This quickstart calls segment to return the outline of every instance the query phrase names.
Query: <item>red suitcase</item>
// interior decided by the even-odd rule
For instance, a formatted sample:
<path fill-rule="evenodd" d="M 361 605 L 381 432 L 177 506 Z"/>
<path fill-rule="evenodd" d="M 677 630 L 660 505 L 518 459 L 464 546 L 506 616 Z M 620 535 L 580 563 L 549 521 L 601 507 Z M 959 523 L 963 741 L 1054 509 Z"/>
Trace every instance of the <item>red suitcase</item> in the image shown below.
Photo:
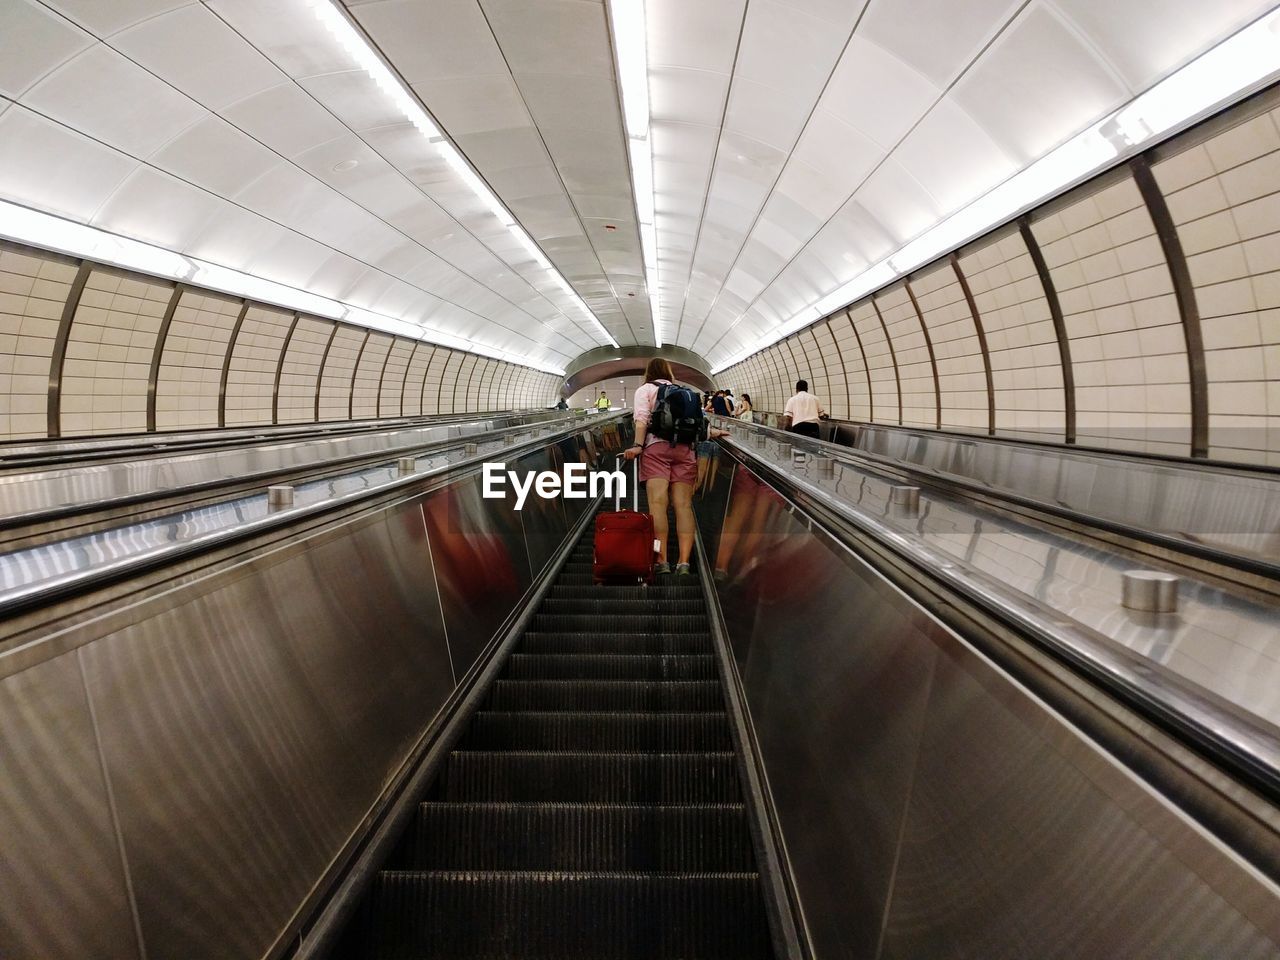
<path fill-rule="evenodd" d="M 593 582 L 597 584 L 608 582 L 621 583 L 652 582 L 657 550 L 652 515 L 638 512 L 638 458 L 633 480 L 633 510 L 619 510 L 620 492 L 615 501 L 615 511 L 598 514 L 595 521 L 593 567 Z"/>

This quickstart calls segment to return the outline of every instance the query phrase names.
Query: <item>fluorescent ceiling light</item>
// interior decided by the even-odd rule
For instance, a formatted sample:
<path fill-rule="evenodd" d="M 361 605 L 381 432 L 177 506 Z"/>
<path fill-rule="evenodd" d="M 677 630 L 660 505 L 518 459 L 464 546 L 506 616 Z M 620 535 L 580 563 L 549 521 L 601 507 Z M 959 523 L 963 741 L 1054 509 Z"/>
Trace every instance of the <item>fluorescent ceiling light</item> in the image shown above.
<path fill-rule="evenodd" d="M 504 227 L 516 237 L 523 247 L 530 250 L 538 267 L 552 276 L 609 344 L 616 347 L 618 343 L 558 271 L 540 251 L 534 253 L 536 244 L 501 201 L 449 140 L 412 93 L 386 64 L 363 34 L 333 0 L 306 0 L 319 21 L 340 45 L 389 97 L 401 113 L 418 129 L 433 151 L 439 154 L 468 189 Z"/>
<path fill-rule="evenodd" d="M 655 345 L 660 347 L 663 343 L 658 291 L 659 286 L 652 148 L 649 138 L 650 126 L 647 50 L 647 33 L 644 0 L 608 0 L 620 91 L 627 134 L 634 192 L 642 242 L 642 248 Z"/>
<path fill-rule="evenodd" d="M 937 224 L 873 266 L 794 315 L 765 338 L 712 369 L 714 375 L 734 365 L 836 309 L 848 305 L 1081 182 L 1117 160 L 1130 156 L 1273 81 L 1280 72 L 1280 11 L 1271 12 L 1198 57 L 1138 97 Z"/>
<path fill-rule="evenodd" d="M 462 349 L 560 375 L 565 371 L 557 367 L 429 328 L 410 320 L 389 316 L 220 265 L 170 251 L 160 247 L 0 200 L 0 238 L 92 261 L 196 286 L 333 320 Z"/>

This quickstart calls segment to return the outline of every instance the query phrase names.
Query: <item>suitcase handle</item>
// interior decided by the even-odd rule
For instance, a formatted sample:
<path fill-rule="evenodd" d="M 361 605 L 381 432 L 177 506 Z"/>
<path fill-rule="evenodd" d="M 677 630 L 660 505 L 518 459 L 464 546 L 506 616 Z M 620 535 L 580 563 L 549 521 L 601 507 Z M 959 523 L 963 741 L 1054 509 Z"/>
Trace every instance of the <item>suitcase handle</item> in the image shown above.
<path fill-rule="evenodd" d="M 638 513 L 638 468 L 640 459 L 643 455 L 643 447 L 642 453 L 632 460 L 633 466 L 633 480 L 632 484 L 633 494 L 633 510 Z M 620 511 L 620 500 L 621 492 L 619 488 L 615 493 L 615 512 Z M 624 460 L 622 453 L 617 453 L 616 460 Z"/>

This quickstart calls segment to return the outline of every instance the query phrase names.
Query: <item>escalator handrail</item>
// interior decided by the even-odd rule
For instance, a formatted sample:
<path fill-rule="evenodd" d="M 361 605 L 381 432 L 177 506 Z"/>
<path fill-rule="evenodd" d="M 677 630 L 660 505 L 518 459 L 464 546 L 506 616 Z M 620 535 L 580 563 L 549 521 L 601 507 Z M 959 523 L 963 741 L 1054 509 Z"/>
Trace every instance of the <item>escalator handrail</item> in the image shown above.
<path fill-rule="evenodd" d="M 160 567 L 166 566 L 207 551 L 369 500 L 426 483 L 436 484 L 476 470 L 494 455 L 494 451 L 479 451 L 474 454 L 438 467 L 393 477 L 379 483 L 312 503 L 287 507 L 217 530 L 197 535 L 181 543 L 169 544 L 105 562 L 94 567 L 67 573 L 31 584 L 0 591 L 0 619 Z M 543 447 L 602 423 L 618 422 L 631 416 L 630 411 L 619 412 L 565 424 L 547 434 L 532 433 L 527 440 L 504 447 L 500 456 L 506 461 L 530 450 Z M 454 439 L 452 449 L 475 441 L 474 436 Z"/>
<path fill-rule="evenodd" d="M 962 596 L 1073 667 L 1101 687 L 1182 736 L 1275 800 L 1280 799 L 1280 739 L 1262 719 L 1226 706 L 1190 682 L 1168 674 L 1150 661 L 1116 646 L 1112 641 L 1078 623 L 1051 619 L 1014 592 L 1002 590 L 962 562 L 941 554 L 879 520 L 874 514 L 847 503 L 803 477 L 788 473 L 730 437 L 721 440 L 746 464 L 794 503 L 796 491 L 820 505 L 837 522 L 871 539 L 941 586 Z M 813 522 L 823 527 L 823 520 L 810 516 Z"/>

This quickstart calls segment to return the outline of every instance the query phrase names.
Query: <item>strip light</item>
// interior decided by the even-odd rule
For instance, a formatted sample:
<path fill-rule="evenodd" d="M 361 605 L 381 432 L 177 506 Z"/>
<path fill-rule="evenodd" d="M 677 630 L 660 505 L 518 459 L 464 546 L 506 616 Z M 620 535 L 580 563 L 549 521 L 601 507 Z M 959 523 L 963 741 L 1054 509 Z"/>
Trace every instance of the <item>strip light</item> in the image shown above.
<path fill-rule="evenodd" d="M 424 137 L 433 151 L 440 155 L 469 190 L 533 258 L 538 267 L 546 272 L 572 303 L 610 345 L 618 347 L 618 343 L 564 277 L 541 252 L 536 243 L 446 136 L 417 100 L 369 43 L 364 35 L 338 7 L 334 0 L 307 0 L 319 21 L 336 41 L 390 99 L 398 110 Z"/>
<path fill-rule="evenodd" d="M 612 31 L 632 173 L 655 344 L 660 347 L 663 343 L 658 291 L 659 287 L 653 166 L 650 132 L 646 21 L 644 0 L 609 0 Z"/>
<path fill-rule="evenodd" d="M 1104 169 L 1274 81 L 1280 73 L 1280 11 L 1273 11 L 1233 35 L 1117 110 L 942 221 L 874 265 L 793 316 L 753 346 L 712 369 L 713 375 L 737 364 L 835 310 L 851 304 L 925 264 L 1027 211 Z"/>
<path fill-rule="evenodd" d="M 8 202 L 0 200 L 0 237 L 20 243 L 240 297 L 414 339 L 432 342 L 563 376 L 563 369 L 481 344 L 399 318 L 393 317 L 243 272 Z"/>

